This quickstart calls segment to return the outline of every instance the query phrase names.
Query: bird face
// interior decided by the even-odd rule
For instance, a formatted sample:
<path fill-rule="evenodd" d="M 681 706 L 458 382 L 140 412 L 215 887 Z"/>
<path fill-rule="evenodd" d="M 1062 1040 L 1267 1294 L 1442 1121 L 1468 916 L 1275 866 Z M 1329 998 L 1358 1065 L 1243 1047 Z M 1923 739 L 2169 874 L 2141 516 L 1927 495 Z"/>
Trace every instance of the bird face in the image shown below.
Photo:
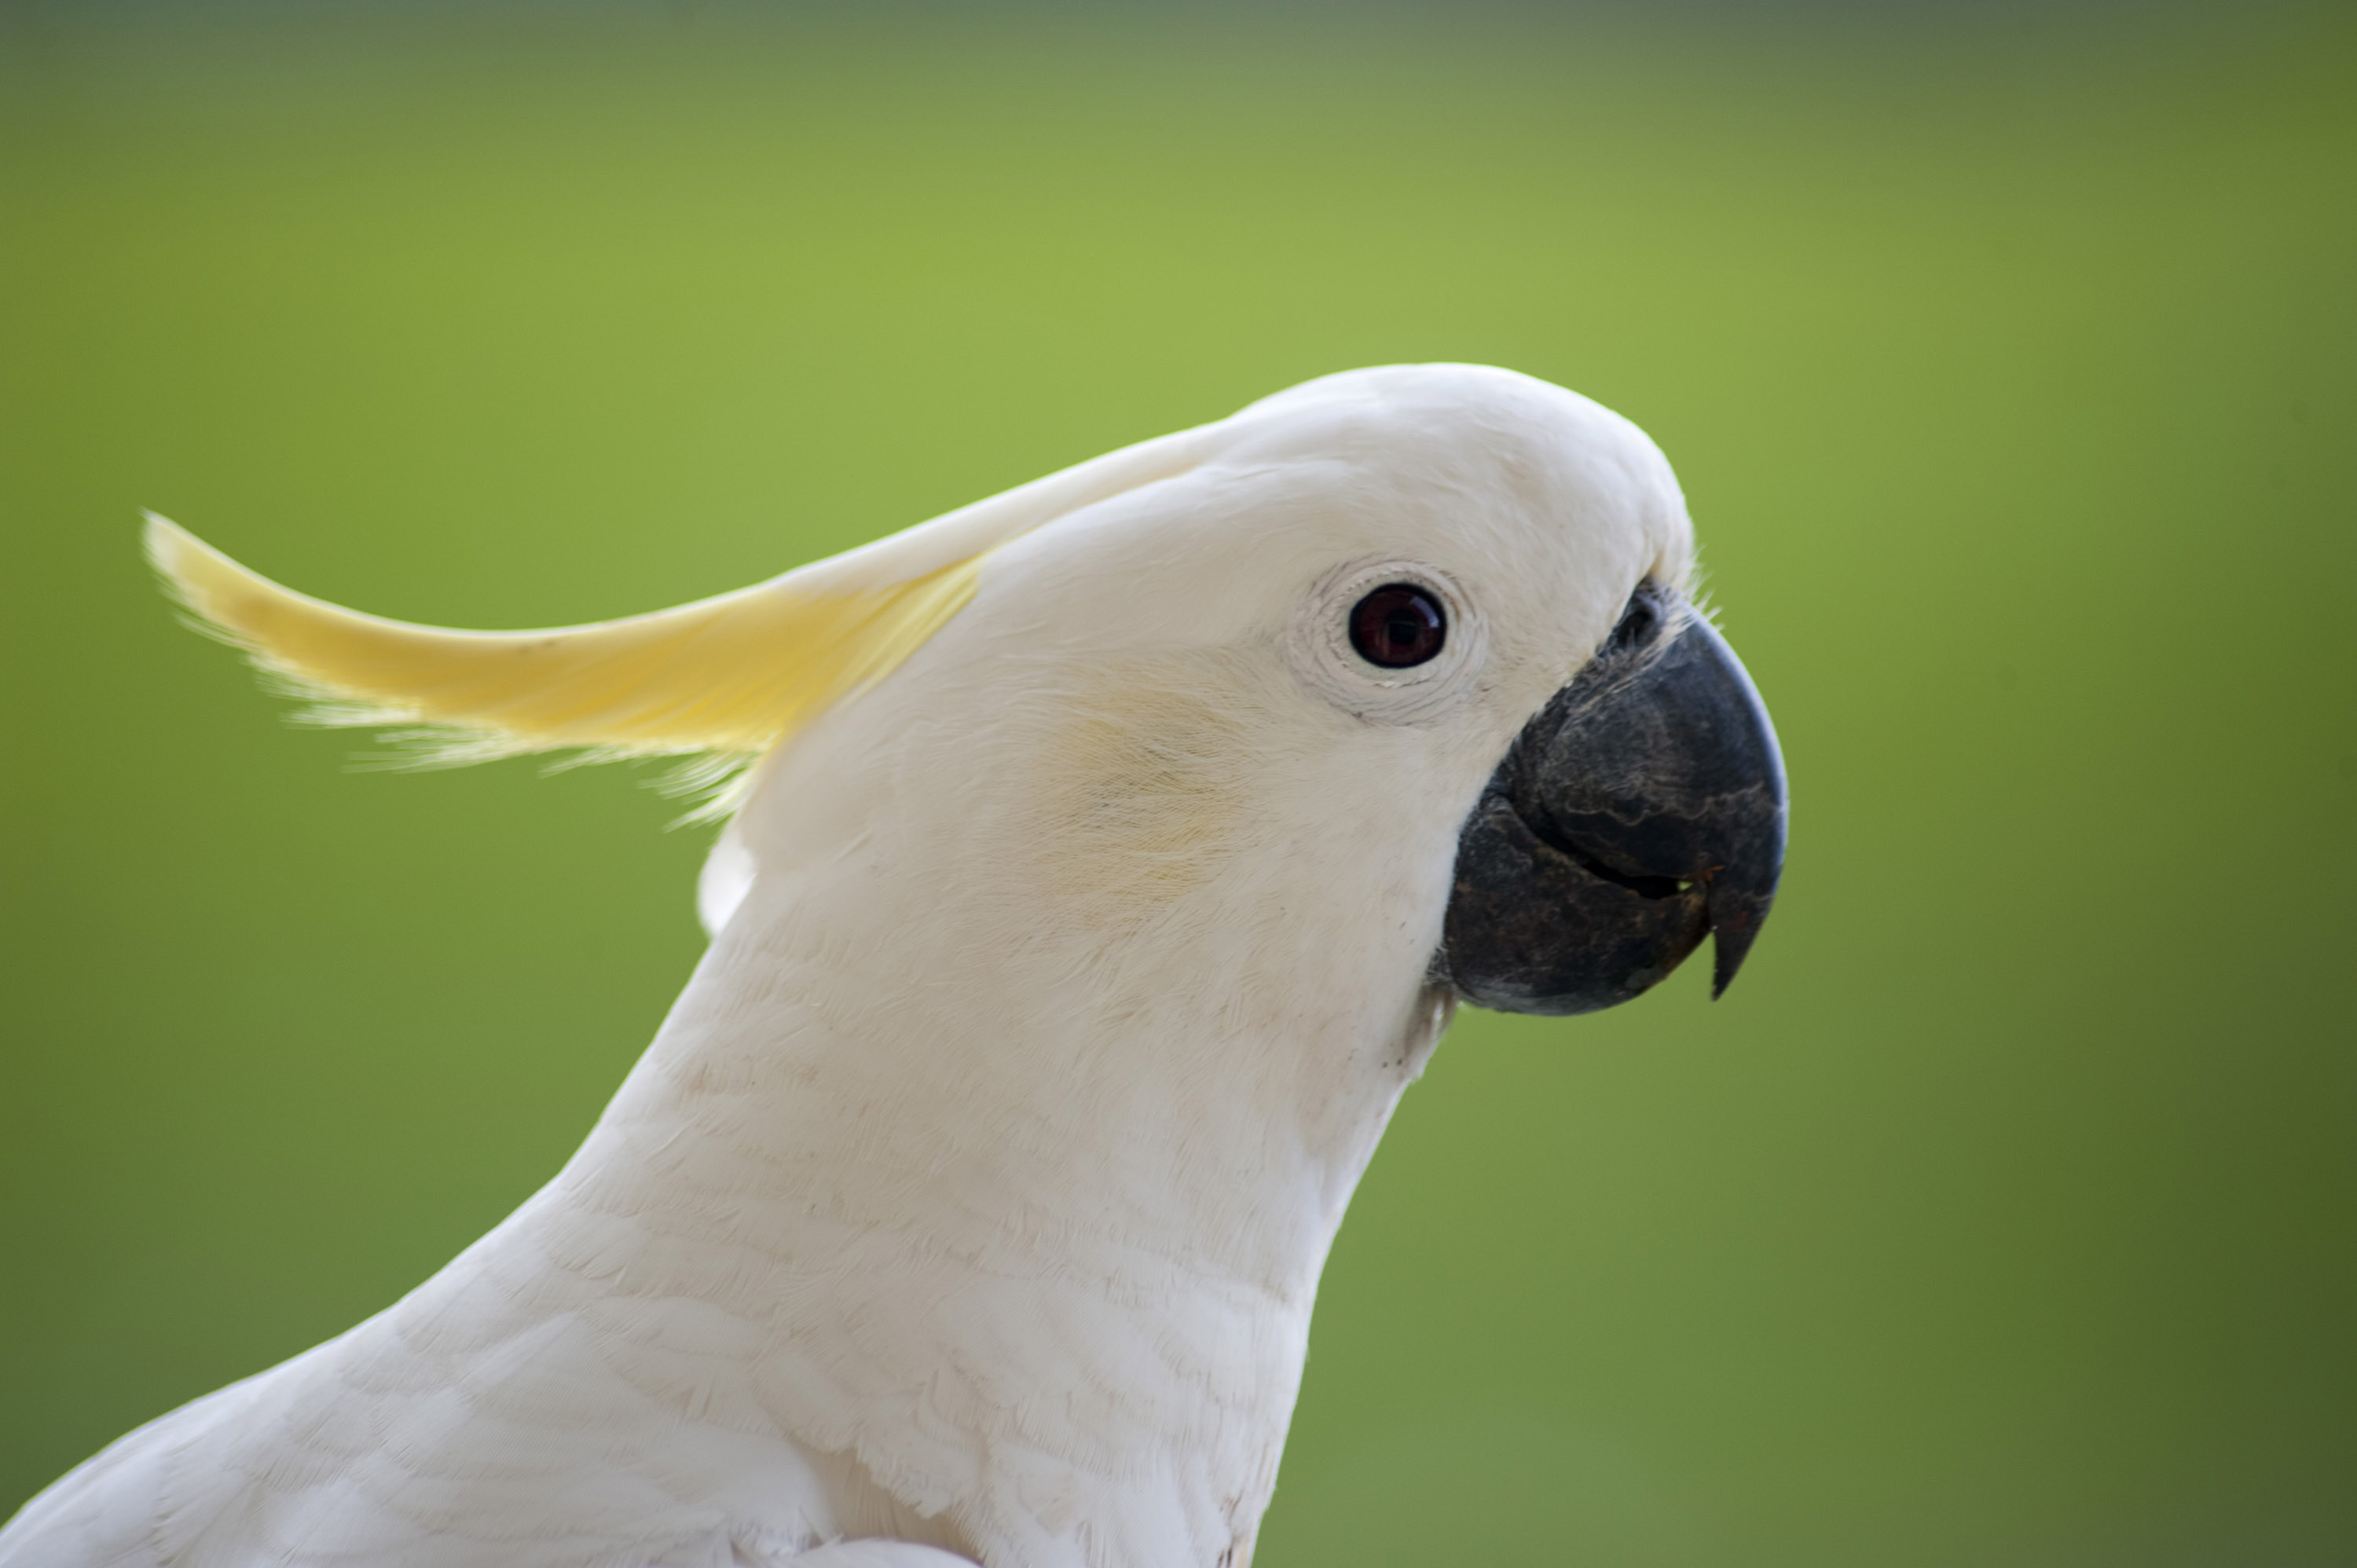
<path fill-rule="evenodd" d="M 993 883 L 1108 941 L 1250 927 L 1288 950 L 1274 921 L 1318 926 L 1330 944 L 1418 942 L 1427 979 L 1480 1005 L 1545 1015 L 1588 1012 L 1641 994 L 1715 931 L 1722 991 L 1757 935 L 1781 869 L 1786 789 L 1772 725 L 1739 660 L 1678 586 L 1690 573 L 1691 531 L 1665 460 L 1637 429 L 1583 399 L 1522 376 L 1466 367 L 1408 367 L 1312 381 L 1210 428 L 1191 467 L 1051 521 L 996 552 L 974 603 L 909 670 L 903 697 L 885 699 L 916 723 L 928 685 L 964 682 L 953 750 L 982 772 L 963 804 L 958 853 L 989 863 Z"/>

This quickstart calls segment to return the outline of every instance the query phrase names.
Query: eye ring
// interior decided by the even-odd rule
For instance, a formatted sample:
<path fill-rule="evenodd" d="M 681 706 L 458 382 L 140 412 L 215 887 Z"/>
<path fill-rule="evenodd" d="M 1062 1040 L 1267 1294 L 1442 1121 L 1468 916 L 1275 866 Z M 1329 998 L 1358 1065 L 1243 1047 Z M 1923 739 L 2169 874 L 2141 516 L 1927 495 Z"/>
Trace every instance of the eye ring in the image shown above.
<path fill-rule="evenodd" d="M 1437 722 L 1467 699 L 1476 687 L 1475 672 L 1485 666 L 1490 635 L 1484 608 L 1448 574 L 1427 561 L 1395 556 L 1340 563 L 1321 575 L 1296 602 L 1283 634 L 1283 655 L 1295 674 L 1321 698 L 1362 722 L 1382 725 L 1419 725 Z M 1396 652 L 1412 657 L 1406 663 L 1381 663 L 1354 644 L 1353 621 L 1361 607 L 1390 590 L 1405 590 L 1429 602 L 1437 646 L 1422 647 L 1412 621 L 1424 618 L 1421 611 L 1411 617 L 1407 644 Z M 1390 652 L 1383 641 L 1375 641 L 1377 653 Z"/>
<path fill-rule="evenodd" d="M 1441 652 L 1447 641 L 1448 617 L 1439 601 L 1423 587 L 1409 582 L 1393 582 L 1372 589 L 1352 607 L 1347 622 L 1350 639 L 1354 651 L 1370 664 L 1385 669 L 1410 668 L 1428 662 Z"/>

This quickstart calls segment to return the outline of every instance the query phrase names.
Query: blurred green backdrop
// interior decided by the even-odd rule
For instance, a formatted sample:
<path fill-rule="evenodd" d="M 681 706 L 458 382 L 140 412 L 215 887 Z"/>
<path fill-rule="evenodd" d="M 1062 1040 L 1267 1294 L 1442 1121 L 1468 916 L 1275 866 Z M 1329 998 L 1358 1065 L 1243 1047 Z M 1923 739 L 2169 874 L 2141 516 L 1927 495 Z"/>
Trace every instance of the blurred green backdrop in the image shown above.
<path fill-rule="evenodd" d="M 298 587 L 389 614 L 459 625 L 542 625 L 636 611 L 730 587 L 1329 370 L 1405 359 L 1495 360 L 1584 390 L 1645 424 L 1684 478 L 1719 605 L 1781 724 L 1799 804 L 1783 902 L 1740 986 L 1711 1007 L 1697 967 L 1639 1004 L 1588 1021 L 1464 1017 L 1380 1154 L 1334 1255 L 1263 1564 L 2315 1565 L 2357 1562 L 2357 1045 L 2346 993 L 2356 779 L 2357 30 L 2332 10 L 1125 11 L 12 7 L 0 23 L 6 931 L 0 938 L 0 1511 L 134 1423 L 339 1331 L 421 1279 L 556 1169 L 648 1036 L 700 949 L 689 897 L 703 843 L 627 770 L 353 774 L 354 736 L 287 730 L 233 658 L 177 628 L 135 556 L 135 509 L 152 505 Z"/>

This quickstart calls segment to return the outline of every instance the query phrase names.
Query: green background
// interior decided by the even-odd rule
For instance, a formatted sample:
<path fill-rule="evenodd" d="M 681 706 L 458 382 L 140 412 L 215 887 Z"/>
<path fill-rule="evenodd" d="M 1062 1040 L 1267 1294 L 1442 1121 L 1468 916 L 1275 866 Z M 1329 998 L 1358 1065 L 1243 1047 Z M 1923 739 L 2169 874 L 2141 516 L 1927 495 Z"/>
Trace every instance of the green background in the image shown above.
<path fill-rule="evenodd" d="M 730 587 L 1329 370 L 1408 359 L 1494 360 L 1583 390 L 1644 424 L 1687 485 L 1717 604 L 1781 725 L 1798 805 L 1783 900 L 1739 985 L 1710 1006 L 1699 964 L 1635 1005 L 1587 1021 L 1463 1016 L 1379 1155 L 1331 1261 L 1263 1568 L 1462 1563 L 1849 1568 L 2334 1564 L 2357 1561 L 2357 1053 L 2349 990 L 2356 760 L 2357 29 L 2328 10 L 1094 10 L 310 7 L 13 8 L 0 20 L 5 881 L 0 1053 L 0 1510 L 135 1423 L 339 1331 L 423 1278 L 556 1169 L 652 1030 L 701 948 L 689 901 L 703 840 L 630 769 L 352 773 L 358 736 L 289 730 L 233 658 L 177 628 L 135 557 L 135 509 L 151 505 L 301 589 L 388 614 L 457 625 L 533 626 L 629 613 Z"/>

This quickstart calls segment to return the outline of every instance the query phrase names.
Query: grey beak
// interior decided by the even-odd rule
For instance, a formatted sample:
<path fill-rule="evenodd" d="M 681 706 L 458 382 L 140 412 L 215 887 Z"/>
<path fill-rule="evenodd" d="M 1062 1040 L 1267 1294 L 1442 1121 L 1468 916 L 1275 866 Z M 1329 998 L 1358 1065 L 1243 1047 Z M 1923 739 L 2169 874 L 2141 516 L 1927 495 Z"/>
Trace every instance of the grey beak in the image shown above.
<path fill-rule="evenodd" d="M 1712 932 L 1717 938 L 1714 997 L 1723 993 L 1744 961 L 1773 899 L 1783 860 L 1788 805 L 1781 755 L 1760 696 L 1727 642 L 1674 592 L 1649 584 L 1638 588 L 1605 649 L 1521 732 L 1464 826 L 1435 978 L 1479 1006 L 1560 1015 L 1595 1011 L 1631 999 L 1663 979 Z"/>

